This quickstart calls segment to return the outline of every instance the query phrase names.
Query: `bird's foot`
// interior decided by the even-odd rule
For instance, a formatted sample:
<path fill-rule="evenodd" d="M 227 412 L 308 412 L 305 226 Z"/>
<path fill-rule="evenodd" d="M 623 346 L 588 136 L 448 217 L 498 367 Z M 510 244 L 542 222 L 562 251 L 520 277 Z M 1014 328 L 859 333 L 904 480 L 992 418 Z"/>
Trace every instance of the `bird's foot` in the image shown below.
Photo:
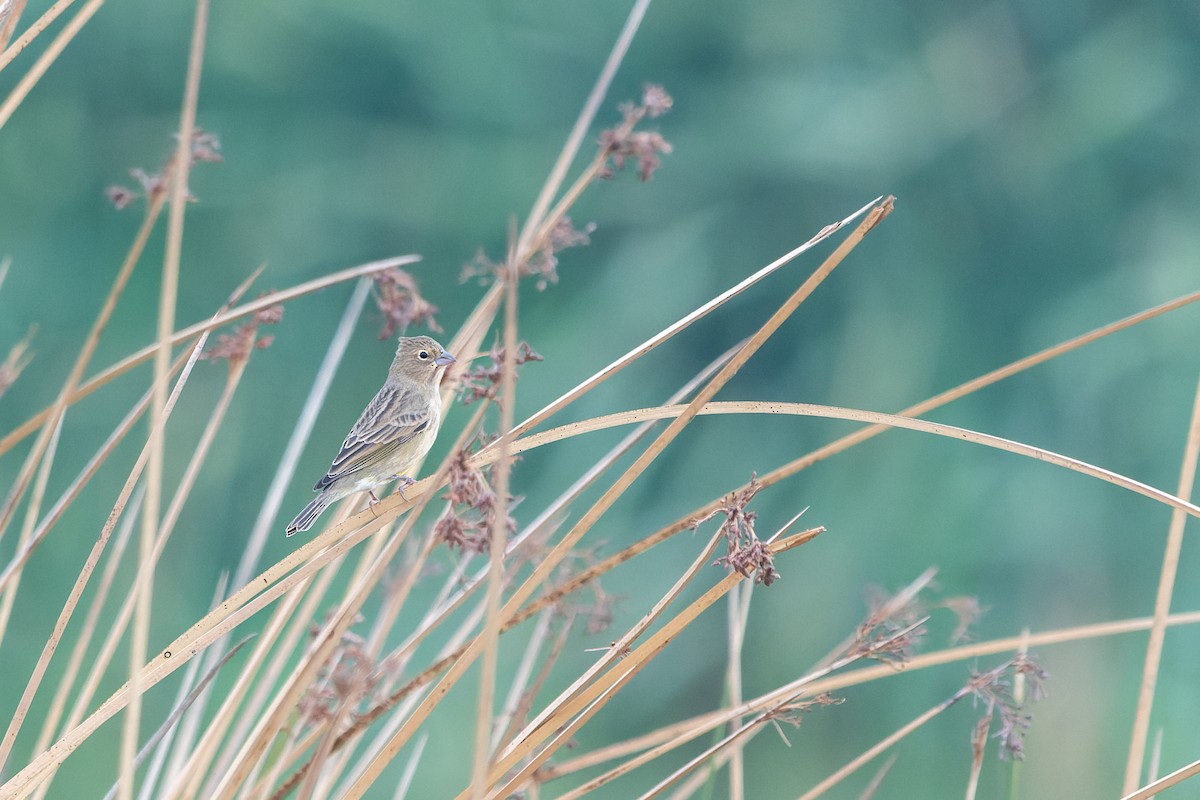
<path fill-rule="evenodd" d="M 404 490 L 410 486 L 416 483 L 416 480 L 408 476 L 397 475 L 396 478 L 399 482 L 397 489 L 398 492 L 405 501 L 408 502 L 408 498 L 404 495 Z"/>

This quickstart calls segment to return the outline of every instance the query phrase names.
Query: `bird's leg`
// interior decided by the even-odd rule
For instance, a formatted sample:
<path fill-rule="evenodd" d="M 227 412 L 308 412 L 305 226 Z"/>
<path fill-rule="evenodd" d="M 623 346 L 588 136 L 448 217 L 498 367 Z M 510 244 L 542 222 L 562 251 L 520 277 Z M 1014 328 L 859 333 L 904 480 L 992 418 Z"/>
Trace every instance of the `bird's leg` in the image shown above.
<path fill-rule="evenodd" d="M 408 498 L 404 495 L 404 490 L 417 482 L 414 479 L 408 476 L 401 476 L 399 475 L 394 477 L 401 483 L 397 488 L 398 492 L 405 501 L 408 502 Z"/>
<path fill-rule="evenodd" d="M 377 517 L 378 516 L 375 510 L 375 506 L 380 502 L 376 495 L 374 494 L 373 490 L 368 490 L 369 502 L 368 507 L 372 510 L 373 516 Z"/>

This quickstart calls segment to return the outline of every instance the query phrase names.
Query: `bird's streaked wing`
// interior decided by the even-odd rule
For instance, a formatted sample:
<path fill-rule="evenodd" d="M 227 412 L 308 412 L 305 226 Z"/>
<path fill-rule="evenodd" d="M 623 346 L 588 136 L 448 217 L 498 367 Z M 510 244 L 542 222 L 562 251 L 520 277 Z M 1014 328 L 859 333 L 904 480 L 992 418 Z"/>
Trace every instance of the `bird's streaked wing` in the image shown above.
<path fill-rule="evenodd" d="M 317 492 L 343 477 L 385 460 L 399 448 L 426 429 L 430 421 L 429 412 L 411 413 L 396 413 L 399 408 L 425 408 L 427 404 L 418 401 L 414 389 L 387 384 L 378 392 L 351 430 L 327 473 L 314 487 Z"/>

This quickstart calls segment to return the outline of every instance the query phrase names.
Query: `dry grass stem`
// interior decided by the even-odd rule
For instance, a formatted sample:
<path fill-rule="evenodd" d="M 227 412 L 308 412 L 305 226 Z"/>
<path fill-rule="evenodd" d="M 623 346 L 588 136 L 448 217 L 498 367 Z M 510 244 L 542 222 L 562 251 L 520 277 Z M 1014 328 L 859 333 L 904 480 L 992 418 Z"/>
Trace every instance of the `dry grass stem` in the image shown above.
<path fill-rule="evenodd" d="M 34 745 L 33 752 L 41 752 L 48 746 L 56 730 L 66 704 L 68 695 L 74 686 L 92 639 L 99 627 L 99 619 L 131 535 L 140 507 L 142 495 L 140 489 L 131 500 L 129 511 L 123 518 L 106 565 L 70 656 L 62 678 L 58 682 L 54 695 L 37 740 Z M 76 699 L 75 712 L 82 716 L 84 706 L 90 702 L 92 694 L 84 688 Z M 89 664 L 92 668 L 92 676 L 103 673 L 107 665 L 107 660 L 96 659 Z M 39 796 L 44 796 L 49 786 L 49 780 L 40 789 Z M 68 727 L 74 723 L 69 720 Z"/>
<path fill-rule="evenodd" d="M 187 739 L 187 746 L 194 742 L 194 731 L 188 731 L 187 720 L 196 718 L 211 693 L 211 682 L 208 687 L 203 688 L 182 712 L 180 720 L 170 727 L 160 744 L 154 750 L 154 758 L 146 769 L 138 795 L 138 800 L 152 800 L 159 788 L 159 779 L 173 752 L 177 752 L 173 745 L 183 739 Z M 196 685 L 199 675 L 212 673 L 216 663 L 207 664 L 202 660 L 192 660 L 185 671 L 178 686 L 172 708 L 180 707 Z M 218 577 L 209 608 L 220 602 L 228 588 L 228 573 L 223 570 Z M 173 759 L 171 763 L 179 763 Z"/>
<path fill-rule="evenodd" d="M 48 665 L 94 569 L 105 549 L 114 528 L 123 511 L 135 484 L 143 469 L 148 455 L 148 445 L 142 452 L 122 490 L 112 511 L 88 557 L 61 611 L 52 633 L 47 640 L 0 746 L 0 765 L 6 762 Z M 163 418 L 164 424 L 180 394 L 207 338 L 202 336 L 184 367 L 171 395 L 167 411 Z"/>
<path fill-rule="evenodd" d="M 275 520 L 282 505 L 285 494 L 294 477 L 297 466 L 346 350 L 371 288 L 370 279 L 360 278 L 349 300 L 324 356 L 263 501 L 234 575 L 233 583 L 235 587 L 244 586 L 251 577 L 259 562 L 268 537 L 274 529 Z"/>
<path fill-rule="evenodd" d="M 969 686 L 957 691 L 953 696 L 924 712 L 863 752 L 808 791 L 801 795 L 799 800 L 813 800 L 822 795 L 904 738 L 973 692 Z"/>
<path fill-rule="evenodd" d="M 270 292 L 252 301 L 224 311 L 216 317 L 177 331 L 170 337 L 170 344 L 174 346 L 228 324 L 297 298 L 332 286 L 391 268 L 416 262 L 420 257 L 411 255 L 391 258 L 365 264 L 323 276 L 285 290 Z M 149 345 L 123 359 L 82 383 L 66 396 L 66 405 L 73 404 L 119 376 L 150 359 L 157 349 L 157 345 Z M 36 414 L 0 439 L 0 455 L 4 454 L 17 443 L 42 426 L 54 410 L 50 407 Z M 145 235 L 149 236 L 149 227 L 144 225 Z"/>
<path fill-rule="evenodd" d="M 67 408 L 98 345 L 101 334 L 107 326 L 140 257 L 161 211 L 163 198 L 160 193 L 151 198 L 141 225 L 88 334 L 53 404 L 38 416 L 42 428 L 31 450 L 27 455 L 0 511 L 0 538 L 4 534 L 11 518 L 27 487 L 37 463 L 44 452 L 51 432 Z M 23 435 L 14 439 L 6 447 L 0 441 L 0 456 Z M 38 425 L 28 426 L 27 434 L 36 429 Z"/>
<path fill-rule="evenodd" d="M 884 779 L 889 772 L 897 760 L 897 756 L 893 754 L 883 764 L 872 778 L 870 782 L 860 795 L 858 800 L 871 800 L 878 791 L 881 786 Z"/>
<path fill-rule="evenodd" d="M 17 83 L 0 105 L 0 128 L 1 130 L 29 93 L 57 58 L 99 8 L 103 4 L 103 0 L 88 0 L 78 11 L 35 62 L 29 70 Z M 3 54 L 10 62 L 15 53 L 9 56 L 10 49 Z"/>
<path fill-rule="evenodd" d="M 603 68 L 569 134 L 567 139 L 538 195 L 522 230 L 516 248 L 519 260 L 527 259 L 535 249 L 531 244 L 532 237 L 545 220 L 546 212 L 562 184 L 595 118 L 619 67 L 643 19 L 651 0 L 637 0 L 632 8 Z M 494 287 L 490 293 L 500 294 L 498 288 Z"/>
<path fill-rule="evenodd" d="M 1123 787 L 1124 794 L 1134 791 L 1140 783 L 1156 683 L 1166 631 L 1166 620 L 1170 610 L 1178 569 L 1187 514 L 1177 508 L 1172 512 L 1154 608 L 1155 624 L 1151 627 L 1147 645 Z M 1186 437 L 1185 450 L 1176 492 L 1178 497 L 1187 498 L 1192 495 L 1200 451 L 1200 383 L 1198 383 L 1194 399 L 1192 413 Z"/>
<path fill-rule="evenodd" d="M 758 348 L 861 240 L 893 208 L 889 199 L 869 211 L 866 218 L 846 239 L 825 262 L 785 303 L 728 364 L 702 389 L 686 411 L 671 422 L 667 428 L 583 516 L 580 520 L 535 567 L 532 574 L 515 590 L 502 611 L 504 619 L 512 616 L 595 523 L 693 418 L 695 414 L 741 367 Z M 391 760 L 478 656 L 481 643 L 477 639 L 449 669 L 435 688 L 417 708 L 351 790 L 351 797 L 359 797 L 376 778 L 386 763 Z"/>
<path fill-rule="evenodd" d="M 524 765 L 495 793 L 502 797 L 522 786 L 572 733 L 577 730 L 597 712 L 625 685 L 705 610 L 727 593 L 731 587 L 749 576 L 734 571 L 647 638 L 644 643 L 632 651 L 628 650 L 632 643 L 692 579 L 711 556 L 713 548 L 725 535 L 719 530 L 701 555 L 643 620 L 614 644 L 601 660 L 534 720 L 502 754 L 494 767 L 492 781 L 498 780 L 522 760 Z M 768 546 L 773 554 L 783 553 L 813 538 L 801 533 Z M 534 756 L 532 750 L 552 733 L 551 743 Z M 598 668 L 609 664 L 612 668 L 600 675 Z"/>
<path fill-rule="evenodd" d="M 688 314 L 605 367 L 518 425 L 514 433 L 519 437 L 626 367 L 759 282 L 878 205 L 883 198 L 877 198 L 840 221 L 827 226 L 808 241 L 772 262 L 737 284 Z"/>
<path fill-rule="evenodd" d="M 1121 800 L 1149 800 L 1164 789 L 1177 785 L 1190 778 L 1200 775 L 1200 760 L 1193 762 L 1166 776 L 1142 787 L 1135 791 L 1124 795 Z"/>
<path fill-rule="evenodd" d="M 175 707 L 164 722 L 147 741 L 138 752 L 135 759 L 135 765 L 140 765 L 144 760 L 175 727 L 184 714 L 200 696 L 215 677 L 217 673 L 252 637 L 246 637 L 239 641 L 226 653 L 215 667 L 206 672 L 200 680 Z M 110 800 L 118 794 L 119 785 L 114 785 L 105 796 L 105 800 Z"/>
<path fill-rule="evenodd" d="M 585 433 L 618 425 L 638 423 L 653 419 L 682 419 L 685 415 L 724 414 L 773 414 L 814 416 L 872 423 L 889 427 L 903 428 L 979 444 L 1059 466 L 1102 480 L 1180 510 L 1191 516 L 1200 516 L 1200 507 L 1169 493 L 1120 474 L 1045 449 L 958 427 L 876 412 L 811 404 L 750 401 L 711 402 L 696 410 L 692 405 L 660 406 L 621 412 L 573 423 L 520 439 L 514 445 L 514 452 L 519 453 Z M 494 459 L 495 455 L 486 450 L 474 456 L 472 463 L 476 466 L 484 466 Z"/>
<path fill-rule="evenodd" d="M 482 639 L 482 664 L 476 722 L 474 758 L 472 764 L 471 797 L 475 800 L 483 800 L 490 758 L 499 639 L 502 623 L 500 616 L 501 598 L 505 573 L 505 554 L 508 537 L 508 510 L 512 467 L 511 438 L 505 434 L 497 443 L 497 468 L 494 473 L 495 493 L 495 506 L 492 512 L 492 521 L 487 589 L 485 599 L 486 611 Z M 504 353 L 501 374 L 499 410 L 501 431 L 510 431 L 514 425 L 517 347 L 517 304 L 518 268 L 512 252 L 504 277 L 505 290 Z"/>
<path fill-rule="evenodd" d="M 163 472 L 165 457 L 165 424 L 171 355 L 170 335 L 174 331 L 185 211 L 188 200 L 188 189 L 203 50 L 207 32 L 208 0 L 197 0 L 177 142 L 169 188 L 170 196 L 157 325 L 158 341 L 153 360 L 154 373 L 148 456 L 145 478 L 146 493 L 142 508 L 143 523 L 139 540 L 135 611 L 129 654 L 130 700 L 125 715 L 121 741 L 118 792 L 121 800 L 133 800 L 135 788 L 135 764 L 140 730 L 142 690 L 140 668 L 146 659 L 155 568 L 154 551 L 160 523 Z"/>
<path fill-rule="evenodd" d="M 139 401 L 126 415 L 67 488 L 59 497 L 33 533 L 13 557 L 0 575 L 0 588 L 6 587 L 19 576 L 27 562 L 61 517 L 132 429 L 148 408 L 152 398 L 152 391 L 147 391 Z M 181 370 L 188 360 L 188 353 L 180 355 L 173 367 L 172 375 Z"/>
<path fill-rule="evenodd" d="M 24 369 L 28 366 L 32 359 L 29 349 L 37 329 L 36 326 L 31 326 L 26 336 L 11 348 L 7 356 L 0 365 L 0 396 L 17 381 Z M 0 272 L 1 279 L 4 272 Z"/>
<path fill-rule="evenodd" d="M 0 71 L 11 58 L 5 59 L 8 55 L 6 51 L 25 7 L 25 0 L 7 0 L 6 6 L 0 14 L 0 54 Z M 2 283 L 2 270 L 0 270 L 0 283 Z"/>
<path fill-rule="evenodd" d="M 35 536 L 35 529 L 44 499 L 47 484 L 60 439 L 63 420 L 60 416 L 52 432 L 45 451 L 35 480 L 17 545 L 18 553 L 24 554 L 33 551 L 29 544 Z M 3 592 L 3 596 L 0 600 L 0 643 L 4 640 L 12 608 L 19 586 L 21 570 L 26 558 L 17 557 L 0 575 L 0 588 Z"/>

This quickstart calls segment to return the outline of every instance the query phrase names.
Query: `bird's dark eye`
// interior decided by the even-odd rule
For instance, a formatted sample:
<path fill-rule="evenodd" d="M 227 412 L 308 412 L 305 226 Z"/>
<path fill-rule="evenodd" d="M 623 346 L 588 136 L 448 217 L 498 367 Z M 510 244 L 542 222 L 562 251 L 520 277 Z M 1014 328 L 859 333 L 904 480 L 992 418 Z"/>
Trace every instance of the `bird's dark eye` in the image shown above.
<path fill-rule="evenodd" d="M 425 350 L 420 350 L 418 353 L 418 357 L 422 360 L 427 360 L 430 356 L 429 352 Z"/>

